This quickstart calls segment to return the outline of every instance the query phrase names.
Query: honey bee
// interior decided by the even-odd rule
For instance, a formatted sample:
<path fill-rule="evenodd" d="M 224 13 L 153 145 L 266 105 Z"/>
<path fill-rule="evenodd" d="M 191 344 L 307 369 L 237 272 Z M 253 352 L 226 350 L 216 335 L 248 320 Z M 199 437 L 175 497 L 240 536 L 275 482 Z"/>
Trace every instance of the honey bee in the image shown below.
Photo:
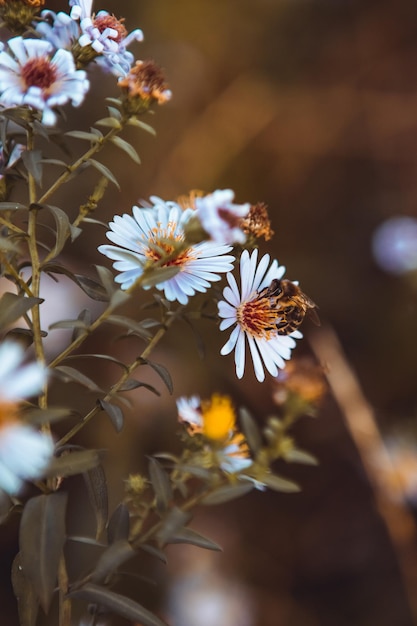
<path fill-rule="evenodd" d="M 269 298 L 277 312 L 277 318 L 276 327 L 279 335 L 287 335 L 298 329 L 306 316 L 310 317 L 316 325 L 320 325 L 320 321 L 316 310 L 317 306 L 296 284 L 289 280 L 273 279 L 268 287 L 263 288 L 258 294 L 258 298 Z"/>

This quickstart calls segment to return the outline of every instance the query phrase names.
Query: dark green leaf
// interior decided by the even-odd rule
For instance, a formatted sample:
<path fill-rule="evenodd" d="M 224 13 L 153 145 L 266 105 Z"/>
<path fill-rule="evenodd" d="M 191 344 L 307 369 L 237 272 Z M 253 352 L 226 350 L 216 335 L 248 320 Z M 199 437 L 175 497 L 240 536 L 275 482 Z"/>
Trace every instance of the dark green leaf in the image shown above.
<path fill-rule="evenodd" d="M 143 326 L 141 322 L 137 322 L 127 317 L 118 315 L 110 315 L 106 318 L 106 322 L 127 328 L 130 332 L 148 341 L 153 337 Z"/>
<path fill-rule="evenodd" d="M 110 355 L 104 354 L 89 353 L 87 354 L 78 354 L 70 355 L 65 358 L 66 361 L 70 360 L 87 359 L 94 359 L 105 360 L 115 364 L 122 368 L 123 370 L 127 371 L 128 367 L 122 362 L 114 357 Z"/>
<path fill-rule="evenodd" d="M 128 379 L 119 389 L 120 392 L 129 391 L 138 388 L 143 387 L 147 389 L 159 397 L 161 394 L 157 389 L 151 385 L 147 383 L 139 381 L 135 379 Z"/>
<path fill-rule="evenodd" d="M 41 425 L 47 423 L 51 423 L 56 422 L 65 418 L 73 414 L 71 408 L 55 407 L 51 407 L 48 409 L 43 409 L 35 408 L 25 411 L 23 414 L 24 419 L 28 422 L 34 425 Z"/>
<path fill-rule="evenodd" d="M 260 450 L 262 446 L 262 440 L 261 435 L 257 426 L 254 420 L 250 414 L 246 409 L 242 407 L 239 412 L 240 422 L 242 429 L 250 449 L 255 456 Z"/>
<path fill-rule="evenodd" d="M 97 450 L 76 449 L 76 450 L 67 449 L 62 454 L 51 461 L 45 474 L 50 477 L 60 476 L 58 477 L 77 475 L 88 471 L 100 464 L 102 453 Z"/>
<path fill-rule="evenodd" d="M 111 140 L 114 144 L 125 152 L 135 163 L 140 164 L 140 159 L 138 154 L 131 144 L 126 141 L 118 136 L 114 136 Z"/>
<path fill-rule="evenodd" d="M 68 366 L 61 365 L 56 367 L 54 371 L 59 373 L 61 377 L 64 382 L 77 382 L 84 386 L 91 391 L 99 393 L 104 393 L 104 391 L 91 379 L 77 370 L 73 368 Z"/>
<path fill-rule="evenodd" d="M 130 118 L 128 122 L 128 124 L 142 129 L 151 134 L 155 136 L 156 132 L 154 128 L 147 124 L 136 118 Z"/>
<path fill-rule="evenodd" d="M 54 218 L 56 226 L 56 239 L 54 247 L 44 260 L 45 265 L 51 259 L 56 257 L 62 250 L 67 240 L 71 234 L 70 223 L 67 214 L 60 208 L 50 205 L 44 205 L 52 214 Z"/>
<path fill-rule="evenodd" d="M 25 575 L 33 586 L 43 609 L 47 614 L 56 584 L 58 567 L 65 540 L 65 519 L 67 500 L 67 493 L 57 492 L 52 494 L 38 496 L 29 500 L 24 507 L 20 526 L 19 539 L 21 558 L 21 563 Z"/>
<path fill-rule="evenodd" d="M 96 520 L 96 539 L 100 537 L 106 526 L 108 518 L 108 493 L 106 476 L 102 465 L 98 464 L 97 466 L 84 473 L 83 476 L 87 489 L 89 499 L 94 511 Z"/>
<path fill-rule="evenodd" d="M 48 327 L 49 330 L 62 329 L 73 329 L 75 328 L 84 330 L 88 329 L 85 323 L 82 319 L 76 319 L 74 320 L 61 320 L 56 322 L 52 324 Z"/>
<path fill-rule="evenodd" d="M 106 302 L 109 300 L 108 296 L 105 290 L 101 284 L 94 280 L 86 276 L 76 274 L 74 276 L 77 283 L 86 294 L 92 299 L 97 301 Z"/>
<path fill-rule="evenodd" d="M 241 484 L 235 485 L 228 485 L 219 488 L 212 493 L 207 496 L 202 500 L 202 504 L 209 505 L 214 505 L 226 502 L 241 497 L 246 494 L 253 490 L 254 486 L 251 482 L 246 482 Z"/>
<path fill-rule="evenodd" d="M 124 304 L 126 302 L 131 298 L 131 295 L 119 289 L 118 289 L 112 294 L 109 306 L 109 310 L 113 310 Z"/>
<path fill-rule="evenodd" d="M 110 544 L 122 539 L 127 540 L 129 536 L 130 526 L 130 522 L 129 511 L 127 507 L 124 503 L 120 503 L 113 513 L 109 521 L 107 532 L 108 540 Z"/>
<path fill-rule="evenodd" d="M 102 408 L 106 413 L 109 417 L 113 426 L 118 434 L 123 428 L 124 422 L 124 418 L 123 413 L 120 407 L 100 399 L 98 402 Z"/>
<path fill-rule="evenodd" d="M 156 535 L 157 542 L 159 547 L 169 543 L 170 539 L 174 536 L 191 520 L 192 516 L 190 512 L 184 511 L 177 507 L 172 507 L 162 521 L 161 526 Z"/>
<path fill-rule="evenodd" d="M 164 563 L 166 564 L 167 562 L 167 558 L 164 552 L 161 550 L 152 545 L 146 544 L 141 544 L 138 548 L 149 554 L 152 556 L 154 556 Z"/>
<path fill-rule="evenodd" d="M 116 614 L 128 620 L 139 622 L 143 626 L 168 626 L 162 620 L 138 603 L 126 597 L 94 584 L 88 582 L 85 586 L 70 593 L 70 597 L 82 599 L 89 603 L 93 603 L 111 610 Z"/>
<path fill-rule="evenodd" d="M 285 460 L 288 462 L 292 462 L 299 463 L 316 466 L 318 463 L 317 459 L 311 454 L 305 451 L 298 449 L 293 449 L 288 451 L 285 455 Z"/>
<path fill-rule="evenodd" d="M 112 118 L 114 118 L 118 120 L 121 120 L 122 116 L 120 110 L 117 108 L 110 106 L 108 106 L 107 109 Z"/>
<path fill-rule="evenodd" d="M 56 165 L 64 168 L 65 170 L 67 167 L 67 163 L 61 160 L 52 158 L 42 158 L 41 161 L 42 164 L 47 164 Z"/>
<path fill-rule="evenodd" d="M 42 172 L 42 154 L 40 150 L 24 150 L 21 157 L 24 164 L 28 172 L 32 175 L 36 182 L 38 186 L 41 186 Z"/>
<path fill-rule="evenodd" d="M 11 577 L 13 590 L 17 600 L 20 626 L 36 626 L 37 617 L 39 608 L 39 602 L 34 588 L 30 581 L 26 576 L 21 561 L 21 555 L 19 552 L 12 563 L 12 573 Z"/>
<path fill-rule="evenodd" d="M 81 335 L 85 335 L 88 329 L 91 324 L 92 320 L 91 312 L 87 308 L 80 311 L 77 319 L 83 322 L 84 326 L 85 327 L 81 328 L 74 327 L 72 335 L 71 341 L 75 341 Z"/>
<path fill-rule="evenodd" d="M 145 359 L 141 359 L 143 363 L 148 365 L 160 376 L 167 388 L 170 394 L 174 393 L 173 392 L 173 385 L 171 377 L 168 371 L 165 366 L 156 363 Z"/>
<path fill-rule="evenodd" d="M 156 498 L 156 506 L 159 513 L 162 513 L 167 510 L 172 497 L 172 492 L 169 477 L 158 461 L 154 458 L 150 458 L 149 465 L 149 475 Z"/>
<path fill-rule="evenodd" d="M 261 478 L 261 482 L 266 486 L 274 490 L 279 492 L 290 493 L 295 493 L 300 491 L 300 487 L 294 482 L 276 475 L 272 474 L 268 474 Z"/>
<path fill-rule="evenodd" d="M 222 551 L 222 548 L 216 543 L 210 539 L 204 536 L 189 528 L 184 527 L 169 539 L 167 543 L 173 544 L 182 543 L 194 545 L 206 549 L 216 551 Z"/>
<path fill-rule="evenodd" d="M 148 270 L 143 276 L 141 285 L 144 287 L 150 287 L 163 282 L 169 280 L 178 274 L 180 270 L 179 267 L 180 266 L 173 265 L 165 267 L 154 267 Z"/>
<path fill-rule="evenodd" d="M 91 165 L 98 171 L 106 178 L 111 182 L 120 190 L 120 186 L 117 180 L 114 176 L 113 174 L 108 167 L 98 161 L 94 159 L 89 159 L 88 162 Z"/>
<path fill-rule="evenodd" d="M 113 117 L 106 117 L 96 121 L 96 125 L 100 126 L 113 128 L 120 129 L 121 125 L 119 121 Z"/>
<path fill-rule="evenodd" d="M 108 268 L 99 265 L 95 265 L 96 270 L 98 274 L 100 281 L 106 292 L 109 299 L 118 289 L 115 283 L 113 274 Z"/>
<path fill-rule="evenodd" d="M 92 583 L 107 583 L 110 576 L 115 573 L 118 567 L 130 559 L 136 554 L 129 542 L 123 539 L 120 539 L 108 547 L 101 555 L 92 573 L 91 578 Z"/>
<path fill-rule="evenodd" d="M 37 304 L 43 303 L 43 299 L 32 297 L 26 297 L 22 295 L 18 295 L 7 292 L 0 297 L 0 328 L 6 327 L 18 319 L 29 310 Z"/>

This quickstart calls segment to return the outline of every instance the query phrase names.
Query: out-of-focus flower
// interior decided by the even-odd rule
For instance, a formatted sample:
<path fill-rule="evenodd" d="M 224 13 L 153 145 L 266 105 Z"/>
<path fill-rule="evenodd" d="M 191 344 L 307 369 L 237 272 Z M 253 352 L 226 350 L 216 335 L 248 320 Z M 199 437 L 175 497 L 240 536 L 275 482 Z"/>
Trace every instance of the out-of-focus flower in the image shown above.
<path fill-rule="evenodd" d="M 157 64 L 150 60 L 136 62 L 134 66 L 125 77 L 118 80 L 118 85 L 121 89 L 124 97 L 124 108 L 130 115 L 136 115 L 141 113 L 148 108 L 152 102 L 163 104 L 171 99 L 172 93 L 167 84 L 164 73 Z"/>
<path fill-rule="evenodd" d="M 210 194 L 200 197 L 195 197 L 196 214 L 200 221 L 203 228 L 211 239 L 217 243 L 232 244 L 237 243 L 242 244 L 246 241 L 246 236 L 241 227 L 241 220 L 248 216 L 251 204 L 247 203 L 241 205 L 233 204 L 235 194 L 231 189 L 217 190 Z"/>
<path fill-rule="evenodd" d="M 11 31 L 15 34 L 23 33 L 44 4 L 45 4 L 45 0 L 0 0 L 0 16 Z"/>
<path fill-rule="evenodd" d="M 39 432 L 29 425 L 22 423 L 19 419 L 19 401 L 40 392 L 46 380 L 46 371 L 44 367 L 37 363 L 22 365 L 24 354 L 23 350 L 18 344 L 8 341 L 0 345 L 0 489 L 12 495 L 19 493 L 25 480 L 35 479 L 40 477 L 52 458 L 54 446 L 49 436 Z"/>
<path fill-rule="evenodd" d="M 63 105 L 69 101 L 75 106 L 80 106 L 89 87 L 89 83 L 84 71 L 75 69 L 73 57 L 68 50 L 59 49 L 51 59 L 52 46 L 49 42 L 36 39 L 24 39 L 20 36 L 9 40 L 8 44 L 13 56 L 5 51 L 0 52 L 0 104 L 4 106 L 22 106 L 26 105 L 42 112 L 42 122 L 46 125 L 53 125 L 56 121 L 56 115 L 52 108 Z"/>
<path fill-rule="evenodd" d="M 114 217 L 114 221 L 109 224 L 110 228 L 106 237 L 116 245 L 103 245 L 98 248 L 100 252 L 115 261 L 113 268 L 121 273 L 114 279 L 124 289 L 130 289 L 146 270 L 151 270 L 156 265 L 160 268 L 171 268 L 178 270 L 173 276 L 156 284 L 156 288 L 163 291 L 167 300 L 186 304 L 189 297 L 198 292 L 206 292 L 213 282 L 220 280 L 220 274 L 231 271 L 235 257 L 227 255 L 232 247 L 211 242 L 204 242 L 191 246 L 185 244 L 183 227 L 193 213 L 192 208 L 184 211 L 174 202 L 165 202 L 158 198 L 151 196 L 152 207 L 133 207 L 133 216 L 126 214 Z"/>
<path fill-rule="evenodd" d="M 390 218 L 381 224 L 376 230 L 373 236 L 372 243 L 372 248 L 374 257 L 379 266 L 386 271 L 393 274 L 401 274 L 417 269 L 417 218 L 403 216 Z"/>
<path fill-rule="evenodd" d="M 266 205 L 262 201 L 250 206 L 249 214 L 241 220 L 240 225 L 241 228 L 247 237 L 256 239 L 263 238 L 267 241 L 271 239 L 274 233 L 274 232 L 271 228 L 271 224 Z"/>
<path fill-rule="evenodd" d="M 15 143 L 14 141 L 10 141 L 9 146 L 4 146 L 0 140 L 0 201 L 4 201 L 7 197 L 8 191 L 8 179 L 13 177 L 10 171 L 19 160 L 23 152 L 26 148 L 23 144 Z"/>
<path fill-rule="evenodd" d="M 273 279 L 279 280 L 285 272 L 285 266 L 279 266 L 277 261 L 273 260 L 271 264 L 269 254 L 264 255 L 257 264 L 258 252 L 256 248 L 250 257 L 248 250 L 243 251 L 240 261 L 240 274 L 241 286 L 240 290 L 233 275 L 229 273 L 227 277 L 229 284 L 223 291 L 224 300 L 218 303 L 219 316 L 221 317 L 220 330 L 225 330 L 234 326 L 229 339 L 221 350 L 222 356 L 234 351 L 237 378 L 242 378 L 245 368 L 245 362 L 246 340 L 249 346 L 257 381 L 262 382 L 265 377 L 264 368 L 273 376 L 277 376 L 279 368 L 285 368 L 285 360 L 291 359 L 291 351 L 296 345 L 295 339 L 303 337 L 301 333 L 297 330 L 287 335 L 279 335 L 276 326 L 279 316 L 278 310 L 273 306 L 269 297 L 261 293 L 264 288 L 269 286 Z"/>
<path fill-rule="evenodd" d="M 38 22 L 35 27 L 37 32 L 41 35 L 44 40 L 48 41 L 53 45 L 55 49 L 65 49 L 71 51 L 81 35 L 81 30 L 78 22 L 74 21 L 67 13 L 61 12 L 56 13 L 50 10 L 43 10 L 41 14 L 42 21 Z"/>
<path fill-rule="evenodd" d="M 319 404 L 327 390 L 327 386 L 324 375 L 323 367 L 308 357 L 294 358 L 287 364 L 284 370 L 279 371 L 278 375 L 274 382 L 273 399 L 277 405 L 282 405 L 287 401 L 289 394 L 295 395 L 305 403 L 312 406 Z"/>
<path fill-rule="evenodd" d="M 231 401 L 229 397 L 214 393 L 210 400 L 201 400 L 198 395 L 188 398 L 182 397 L 177 400 L 178 417 L 180 422 L 186 425 L 187 431 L 191 436 L 201 434 L 209 443 L 222 470 L 228 473 L 235 473 L 243 470 L 252 465 L 252 460 L 249 456 L 249 450 L 244 435 L 236 430 L 236 414 Z"/>
<path fill-rule="evenodd" d="M 118 19 L 103 9 L 96 14 L 92 14 L 92 0 L 70 0 L 71 11 L 70 15 L 72 19 L 79 20 L 82 34 L 78 42 L 82 48 L 90 46 L 99 57 L 97 61 L 103 68 L 119 76 L 123 76 L 128 73 L 135 57 L 126 48 L 134 41 L 143 41 L 143 33 L 141 29 L 136 29 L 129 34 L 122 19 Z"/>

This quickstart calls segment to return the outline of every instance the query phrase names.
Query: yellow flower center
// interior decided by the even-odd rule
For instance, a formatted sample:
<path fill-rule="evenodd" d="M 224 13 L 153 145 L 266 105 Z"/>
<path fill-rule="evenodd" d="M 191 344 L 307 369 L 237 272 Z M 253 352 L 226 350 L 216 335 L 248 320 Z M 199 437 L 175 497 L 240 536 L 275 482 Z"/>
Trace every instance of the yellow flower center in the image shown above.
<path fill-rule="evenodd" d="M 257 338 L 264 338 L 269 340 L 276 335 L 277 309 L 272 305 L 270 297 L 259 297 L 257 294 L 252 300 L 248 300 L 240 304 L 236 313 L 236 318 L 243 331 Z"/>
<path fill-rule="evenodd" d="M 201 407 L 203 419 L 203 433 L 207 438 L 218 441 L 226 440 L 235 426 L 236 418 L 235 412 L 229 397 L 216 394 L 214 394 L 210 400 L 203 402 Z"/>

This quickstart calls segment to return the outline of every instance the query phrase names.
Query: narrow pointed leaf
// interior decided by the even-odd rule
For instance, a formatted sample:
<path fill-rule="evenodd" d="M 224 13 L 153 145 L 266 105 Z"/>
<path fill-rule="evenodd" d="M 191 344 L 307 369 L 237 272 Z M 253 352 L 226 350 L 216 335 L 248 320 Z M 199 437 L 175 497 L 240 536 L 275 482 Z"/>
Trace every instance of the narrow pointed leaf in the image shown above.
<path fill-rule="evenodd" d="M 170 539 L 176 535 L 182 528 L 188 524 L 192 517 L 192 515 L 189 511 L 185 511 L 177 507 L 172 507 L 164 518 L 160 528 L 156 535 L 158 546 L 161 547 L 170 542 Z"/>
<path fill-rule="evenodd" d="M 28 207 L 20 203 L 16 202 L 0 202 L 0 211 L 13 211 L 21 209 L 28 211 Z"/>
<path fill-rule="evenodd" d="M 245 408 L 241 408 L 239 412 L 240 420 L 241 427 L 246 439 L 250 449 L 255 455 L 259 452 L 262 446 L 262 440 L 261 435 L 257 426 L 254 420 L 250 414 Z"/>
<path fill-rule="evenodd" d="M 160 376 L 167 388 L 170 394 L 174 393 L 173 392 L 173 385 L 171 377 L 166 367 L 160 364 L 144 359 L 143 358 L 143 363 L 148 365 Z"/>
<path fill-rule="evenodd" d="M 111 610 L 116 614 L 128 620 L 139 622 L 143 626 L 166 626 L 168 625 L 151 612 L 138 603 L 126 597 L 111 591 L 104 587 L 88 583 L 85 586 L 70 593 L 70 597 L 82 599 L 89 603 L 93 603 Z"/>
<path fill-rule="evenodd" d="M 158 512 L 162 513 L 167 510 L 172 497 L 172 492 L 169 477 L 161 465 L 154 457 L 149 460 L 149 475 L 156 498 L 156 504 Z"/>
<path fill-rule="evenodd" d="M 26 576 L 33 586 L 43 609 L 47 614 L 56 584 L 58 567 L 65 539 L 65 519 L 67 500 L 67 493 L 57 492 L 51 494 L 38 496 L 29 500 L 24 507 L 20 526 L 19 539 L 22 565 Z"/>
<path fill-rule="evenodd" d="M 65 133 L 65 135 L 70 137 L 88 141 L 92 141 L 91 142 L 96 144 L 99 139 L 96 134 L 92 132 L 88 132 L 84 131 L 75 130 L 73 131 L 69 131 Z"/>
<path fill-rule="evenodd" d="M 215 551 L 222 551 L 221 546 L 215 542 L 191 529 L 186 527 L 185 527 L 176 532 L 167 542 L 171 544 L 183 543 L 193 545 L 202 548 Z"/>
<path fill-rule="evenodd" d="M 160 392 L 153 386 L 147 383 L 139 381 L 135 379 L 128 379 L 119 389 L 120 392 L 133 390 L 138 388 L 143 387 L 155 394 L 155 395 L 160 396 Z"/>
<path fill-rule="evenodd" d="M 117 180 L 113 174 L 108 167 L 98 161 L 94 159 L 89 159 L 88 162 L 91 165 L 98 171 L 106 178 L 111 182 L 120 190 L 120 186 Z"/>
<path fill-rule="evenodd" d="M 0 328 L 7 326 L 21 317 L 25 313 L 37 304 L 43 303 L 43 299 L 32 297 L 26 297 L 22 295 L 18 295 L 7 292 L 0 297 Z"/>
<path fill-rule="evenodd" d="M 295 493 L 300 491 L 300 487 L 294 482 L 276 475 L 272 474 L 268 474 L 262 478 L 262 483 L 269 488 L 279 492 L 290 493 Z"/>
<path fill-rule="evenodd" d="M 49 477 L 64 476 L 70 476 L 80 474 L 88 471 L 100 464 L 102 455 L 102 452 L 98 450 L 90 450 L 82 449 L 73 450 L 69 449 L 64 451 L 61 455 L 53 459 L 49 465 L 45 475 Z"/>
<path fill-rule="evenodd" d="M 104 391 L 91 379 L 77 370 L 73 368 L 68 366 L 61 365 L 56 367 L 54 371 L 59 373 L 65 382 L 77 382 L 85 387 L 91 391 L 99 393 L 104 393 Z"/>
<path fill-rule="evenodd" d="M 128 125 L 131 125 L 142 129 L 151 134 L 155 136 L 156 132 L 154 128 L 148 124 L 141 121 L 136 118 L 130 118 L 129 122 L 128 120 Z"/>
<path fill-rule="evenodd" d="M 153 337 L 143 326 L 140 322 L 137 322 L 127 317 L 119 315 L 110 315 L 106 318 L 106 322 L 117 325 L 121 326 L 128 329 L 132 333 L 148 341 Z"/>
<path fill-rule="evenodd" d="M 138 154 L 134 148 L 130 143 L 118 136 L 114 136 L 111 141 L 118 147 L 124 151 L 135 163 L 139 164 L 141 163 L 140 158 Z"/>
<path fill-rule="evenodd" d="M 108 494 L 106 474 L 101 463 L 88 471 L 83 473 L 83 477 L 85 482 L 90 502 L 93 508 L 96 520 L 96 540 L 100 537 L 106 526 L 108 519 Z"/>
<path fill-rule="evenodd" d="M 98 402 L 102 408 L 108 416 L 116 431 L 118 434 L 123 429 L 124 423 L 124 418 L 122 410 L 119 406 L 110 403 L 100 399 Z"/>
<path fill-rule="evenodd" d="M 202 504 L 209 505 L 214 505 L 226 502 L 243 496 L 252 491 L 254 487 L 252 483 L 246 482 L 238 485 L 228 485 L 220 488 L 215 491 L 211 494 L 207 496 L 202 500 Z"/>
<path fill-rule="evenodd" d="M 114 280 L 114 277 L 111 271 L 107 268 L 99 265 L 95 265 L 96 270 L 102 285 L 104 288 L 109 298 L 114 294 L 114 292 L 118 290 L 117 286 Z"/>
<path fill-rule="evenodd" d="M 318 461 L 316 457 L 309 453 L 303 450 L 297 449 L 293 449 L 288 451 L 285 455 L 285 460 L 288 462 L 292 462 L 305 464 L 314 466 L 318 465 Z"/>
<path fill-rule="evenodd" d="M 91 578 L 92 583 L 105 583 L 110 575 L 115 573 L 118 567 L 130 559 L 135 555 L 135 551 L 127 540 L 121 539 L 110 545 L 103 553 L 102 553 L 92 573 Z"/>
<path fill-rule="evenodd" d="M 22 160 L 28 172 L 32 175 L 36 182 L 38 186 L 41 186 L 42 174 L 42 152 L 39 150 L 24 150 L 22 154 Z"/>
<path fill-rule="evenodd" d="M 115 510 L 110 518 L 107 530 L 108 541 L 111 544 L 122 539 L 127 540 L 129 536 L 130 526 L 130 519 L 128 507 L 122 502 Z"/>

